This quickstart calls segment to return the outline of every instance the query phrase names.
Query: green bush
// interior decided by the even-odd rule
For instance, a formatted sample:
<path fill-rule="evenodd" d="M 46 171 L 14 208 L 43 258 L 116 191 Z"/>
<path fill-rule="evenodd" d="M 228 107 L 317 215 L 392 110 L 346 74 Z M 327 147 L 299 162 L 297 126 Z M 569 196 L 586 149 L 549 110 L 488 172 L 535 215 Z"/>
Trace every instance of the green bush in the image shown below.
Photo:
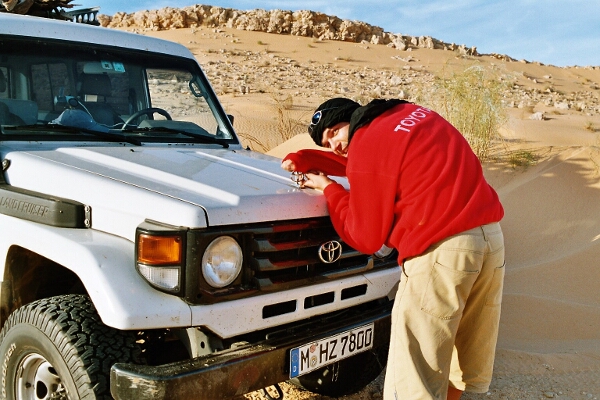
<path fill-rule="evenodd" d="M 428 96 L 427 103 L 431 103 L 430 107 L 438 112 L 457 128 L 465 137 L 480 160 L 484 161 L 489 157 L 491 147 L 500 140 L 499 129 L 507 120 L 507 114 L 502 102 L 502 95 L 506 86 L 493 72 L 484 70 L 481 66 L 473 66 L 459 73 L 453 73 L 448 77 L 439 77 L 435 80 L 433 89 Z"/>

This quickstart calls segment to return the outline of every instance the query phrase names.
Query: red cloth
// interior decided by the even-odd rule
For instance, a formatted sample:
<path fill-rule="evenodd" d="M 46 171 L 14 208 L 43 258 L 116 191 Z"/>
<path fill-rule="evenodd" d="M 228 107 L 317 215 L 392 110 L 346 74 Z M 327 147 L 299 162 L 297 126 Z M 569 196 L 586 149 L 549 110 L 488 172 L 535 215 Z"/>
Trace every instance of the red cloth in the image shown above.
<path fill-rule="evenodd" d="M 296 171 L 307 173 L 313 170 L 325 173 L 327 175 L 342 176 L 346 176 L 346 172 L 347 158 L 336 154 L 330 151 L 325 151 L 308 149 L 289 154 L 281 161 L 290 160 L 294 162 Z"/>
<path fill-rule="evenodd" d="M 346 243 L 363 253 L 372 254 L 384 244 L 399 250 L 399 261 L 421 254 L 431 245 L 450 236 L 481 225 L 500 221 L 505 213 L 495 190 L 485 181 L 480 162 L 463 136 L 449 123 L 435 112 L 413 104 L 401 104 L 379 116 L 369 124 L 356 131 L 349 147 L 346 169 L 350 191 L 337 183 L 330 184 L 324 191 L 331 219 L 337 232 Z M 314 170 L 340 176 L 343 171 L 343 158 L 332 153 L 315 150 L 303 150 L 285 157 L 294 161 L 299 171 L 305 172 Z"/>

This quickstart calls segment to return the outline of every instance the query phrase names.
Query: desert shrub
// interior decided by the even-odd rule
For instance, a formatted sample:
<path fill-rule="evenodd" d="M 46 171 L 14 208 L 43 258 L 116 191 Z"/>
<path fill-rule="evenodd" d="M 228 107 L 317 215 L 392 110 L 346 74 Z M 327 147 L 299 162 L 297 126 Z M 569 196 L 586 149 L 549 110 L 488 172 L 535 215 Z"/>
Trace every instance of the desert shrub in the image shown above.
<path fill-rule="evenodd" d="M 515 151 L 506 151 L 504 157 L 510 166 L 514 167 L 527 167 L 532 165 L 536 163 L 539 158 L 533 151 L 523 150 L 517 150 Z"/>
<path fill-rule="evenodd" d="M 447 77 L 437 77 L 432 90 L 427 93 L 425 101 L 427 105 L 441 114 L 463 134 L 480 160 L 484 161 L 489 158 L 491 148 L 500 139 L 499 128 L 508 120 L 506 111 L 502 102 L 502 97 L 506 84 L 491 71 L 486 71 L 483 67 L 475 66 L 458 73 L 453 73 Z"/>
<path fill-rule="evenodd" d="M 585 129 L 591 132 L 596 132 L 596 129 L 594 123 L 590 121 L 587 121 L 585 124 Z"/>

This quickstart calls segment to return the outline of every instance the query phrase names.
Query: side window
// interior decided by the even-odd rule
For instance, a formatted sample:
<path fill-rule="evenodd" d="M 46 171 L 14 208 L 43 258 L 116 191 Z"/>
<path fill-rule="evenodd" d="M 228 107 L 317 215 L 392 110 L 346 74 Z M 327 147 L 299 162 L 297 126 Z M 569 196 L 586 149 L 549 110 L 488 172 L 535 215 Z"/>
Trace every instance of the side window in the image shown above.
<path fill-rule="evenodd" d="M 218 124 L 205 98 L 201 93 L 193 91 L 190 83 L 194 78 L 190 72 L 181 70 L 151 69 L 147 69 L 148 89 L 152 107 L 157 107 L 165 110 L 170 114 L 173 119 L 177 120 L 193 122 L 207 131 L 215 135 L 219 133 Z"/>
<path fill-rule="evenodd" d="M 69 78 L 68 70 L 66 65 L 61 62 L 56 64 L 39 64 L 31 66 L 32 87 L 33 99 L 37 102 L 39 110 L 59 112 L 63 110 L 55 110 L 54 98 L 58 96 L 72 96 L 72 83 Z"/>
<path fill-rule="evenodd" d="M 179 119 L 190 110 L 194 102 L 189 90 L 188 85 L 192 75 L 186 71 L 166 70 L 156 69 L 147 69 L 146 71 L 148 82 L 148 88 L 150 95 L 152 106 L 164 109 L 175 119 Z"/>
<path fill-rule="evenodd" d="M 5 67 L 0 67 L 0 99 L 4 98 L 5 99 L 9 97 L 8 73 L 8 69 Z"/>

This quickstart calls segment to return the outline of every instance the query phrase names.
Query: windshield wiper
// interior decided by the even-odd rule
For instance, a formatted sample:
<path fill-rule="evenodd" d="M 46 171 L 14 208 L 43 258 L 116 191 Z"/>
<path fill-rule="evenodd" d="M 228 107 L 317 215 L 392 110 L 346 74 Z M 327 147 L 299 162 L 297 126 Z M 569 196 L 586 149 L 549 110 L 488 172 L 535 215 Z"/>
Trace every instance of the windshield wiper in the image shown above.
<path fill-rule="evenodd" d="M 55 124 L 49 124 L 45 125 L 36 125 L 14 126 L 2 126 L 2 133 L 10 131 L 30 131 L 37 132 L 50 130 L 54 132 L 57 132 L 73 134 L 77 134 L 81 133 L 93 135 L 107 139 L 112 142 L 126 142 L 137 146 L 141 146 L 142 142 L 135 138 L 122 134 L 85 129 L 86 128 L 79 128 Z M 48 135 L 48 139 L 52 136 Z"/>
<path fill-rule="evenodd" d="M 229 144 L 221 139 L 216 138 L 211 136 L 208 136 L 187 131 L 161 127 L 154 127 L 152 128 L 148 128 L 126 129 L 127 132 L 139 131 L 148 132 L 162 132 L 178 134 L 182 134 L 182 135 L 200 140 L 202 143 L 215 144 L 221 145 L 224 148 L 228 148 Z"/>

